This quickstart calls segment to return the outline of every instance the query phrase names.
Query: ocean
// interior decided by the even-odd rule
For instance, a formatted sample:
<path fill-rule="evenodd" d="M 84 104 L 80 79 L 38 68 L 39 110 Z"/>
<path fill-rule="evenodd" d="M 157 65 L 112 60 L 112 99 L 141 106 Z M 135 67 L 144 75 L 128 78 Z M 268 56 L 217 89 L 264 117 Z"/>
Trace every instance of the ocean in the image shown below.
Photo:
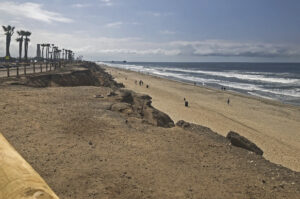
<path fill-rule="evenodd" d="M 300 63 L 203 63 L 161 62 L 129 62 L 125 63 L 121 62 L 100 62 L 112 67 L 125 69 L 162 77 L 179 81 L 194 83 L 201 85 L 220 89 L 224 87 L 228 90 L 263 98 L 277 100 L 283 103 L 291 104 L 300 106 Z"/>

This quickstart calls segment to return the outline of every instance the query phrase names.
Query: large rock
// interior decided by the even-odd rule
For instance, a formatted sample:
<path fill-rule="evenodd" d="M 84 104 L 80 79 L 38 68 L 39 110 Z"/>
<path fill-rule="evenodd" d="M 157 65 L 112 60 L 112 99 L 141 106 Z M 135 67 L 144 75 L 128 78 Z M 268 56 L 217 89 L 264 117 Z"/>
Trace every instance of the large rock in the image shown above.
<path fill-rule="evenodd" d="M 191 126 L 190 123 L 184 121 L 184 120 L 180 120 L 175 124 L 178 126 L 183 128 L 187 128 Z"/>
<path fill-rule="evenodd" d="M 175 126 L 173 120 L 166 114 L 156 109 L 151 107 L 146 109 L 144 107 L 142 114 L 143 112 L 144 117 L 148 122 L 157 126 L 166 128 L 170 128 Z"/>
<path fill-rule="evenodd" d="M 229 139 L 232 145 L 243 148 L 250 151 L 254 152 L 259 155 L 263 155 L 263 151 L 252 142 L 250 141 L 246 138 L 242 136 L 235 132 L 231 131 L 227 134 L 226 138 Z"/>
<path fill-rule="evenodd" d="M 122 103 L 117 103 L 112 106 L 111 110 L 114 111 L 122 112 L 134 117 L 141 118 L 148 123 L 151 124 L 161 127 L 168 128 L 174 127 L 175 126 L 173 120 L 166 114 L 156 109 L 151 105 L 152 101 L 152 98 L 148 95 L 135 93 L 135 92 L 125 89 L 119 89 L 116 93 L 115 99 Z"/>
<path fill-rule="evenodd" d="M 127 89 L 123 89 L 119 91 L 118 94 L 121 102 L 127 103 L 129 104 L 133 104 L 134 100 L 133 96 L 132 91 L 126 90 Z"/>

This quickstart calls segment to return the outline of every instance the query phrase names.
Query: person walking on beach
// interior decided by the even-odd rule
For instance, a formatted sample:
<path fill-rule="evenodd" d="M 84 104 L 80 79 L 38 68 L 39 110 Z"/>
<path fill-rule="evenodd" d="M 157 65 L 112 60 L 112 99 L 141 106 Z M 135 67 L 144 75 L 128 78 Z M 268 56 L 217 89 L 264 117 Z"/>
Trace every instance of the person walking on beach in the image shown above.
<path fill-rule="evenodd" d="M 227 103 L 229 106 L 230 103 L 230 99 L 228 98 Z"/>
<path fill-rule="evenodd" d="M 185 107 L 188 107 L 189 105 L 188 101 L 186 99 L 184 105 L 185 103 Z"/>

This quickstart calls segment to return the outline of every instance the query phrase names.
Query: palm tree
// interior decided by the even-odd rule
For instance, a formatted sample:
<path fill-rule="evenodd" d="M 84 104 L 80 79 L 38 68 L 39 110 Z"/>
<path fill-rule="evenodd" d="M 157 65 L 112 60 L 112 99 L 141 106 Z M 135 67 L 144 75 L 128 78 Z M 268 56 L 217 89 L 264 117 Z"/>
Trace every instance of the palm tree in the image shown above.
<path fill-rule="evenodd" d="M 49 59 L 49 50 L 50 44 L 45 44 L 46 50 L 46 59 Z"/>
<path fill-rule="evenodd" d="M 59 60 L 61 58 L 60 54 L 61 56 L 61 50 L 59 48 L 57 51 L 57 56 Z"/>
<path fill-rule="evenodd" d="M 21 61 L 22 55 L 22 50 L 23 42 L 23 38 L 25 31 L 21 30 L 22 31 L 17 31 L 17 32 L 19 36 L 16 40 L 18 43 L 19 41 L 19 61 Z"/>
<path fill-rule="evenodd" d="M 44 48 L 46 44 L 41 44 L 42 50 L 42 59 L 44 59 Z"/>
<path fill-rule="evenodd" d="M 24 32 L 25 39 L 25 43 L 24 50 L 25 50 L 24 55 L 25 60 L 29 59 L 28 58 L 28 44 L 30 41 L 30 39 L 28 38 L 31 34 L 31 32 L 27 31 Z"/>
<path fill-rule="evenodd" d="M 62 49 L 62 57 L 63 61 L 65 58 L 64 57 L 65 53 L 65 49 Z"/>
<path fill-rule="evenodd" d="M 6 37 L 6 59 L 9 59 L 10 57 L 10 52 L 9 50 L 10 46 L 11 38 L 14 33 L 14 28 L 16 28 L 9 25 L 7 26 L 2 26 L 3 29 L 5 33 Z"/>
<path fill-rule="evenodd" d="M 54 59 L 55 61 L 58 57 L 58 47 L 56 46 L 53 47 L 54 51 Z"/>

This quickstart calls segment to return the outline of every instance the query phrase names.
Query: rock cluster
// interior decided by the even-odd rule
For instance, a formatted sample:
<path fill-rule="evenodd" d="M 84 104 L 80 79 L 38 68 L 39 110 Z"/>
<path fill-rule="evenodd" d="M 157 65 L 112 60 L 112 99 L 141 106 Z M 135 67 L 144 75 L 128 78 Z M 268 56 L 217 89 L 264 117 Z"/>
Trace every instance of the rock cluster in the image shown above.
<path fill-rule="evenodd" d="M 246 138 L 242 136 L 235 132 L 231 131 L 227 134 L 226 138 L 230 140 L 231 144 L 234 146 L 240 147 L 253 152 L 257 154 L 258 155 L 263 155 L 263 151 L 252 142 Z"/>
<path fill-rule="evenodd" d="M 152 101 L 151 102 L 152 98 L 148 95 L 138 94 L 132 91 L 124 89 L 119 89 L 121 90 L 116 91 L 116 96 L 114 96 L 116 101 L 120 101 L 116 103 L 114 103 L 111 107 L 111 111 L 116 111 L 127 114 L 129 116 L 140 118 L 147 122 L 156 126 L 167 128 L 175 127 L 174 123 L 170 117 L 166 114 L 156 109 L 151 105 Z"/>

